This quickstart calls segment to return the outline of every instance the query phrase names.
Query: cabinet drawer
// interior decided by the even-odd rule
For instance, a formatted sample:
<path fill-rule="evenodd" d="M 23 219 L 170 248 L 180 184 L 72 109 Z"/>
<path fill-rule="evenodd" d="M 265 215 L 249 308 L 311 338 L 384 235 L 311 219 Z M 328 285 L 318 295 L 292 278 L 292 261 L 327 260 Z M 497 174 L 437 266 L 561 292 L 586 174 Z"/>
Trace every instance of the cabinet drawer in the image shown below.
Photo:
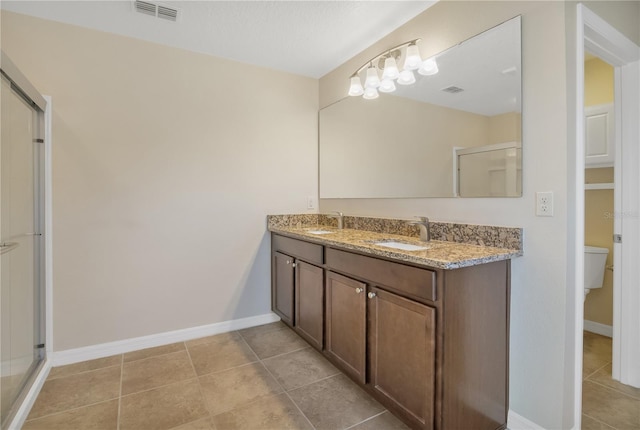
<path fill-rule="evenodd" d="M 323 246 L 302 241 L 278 235 L 272 235 L 272 249 L 301 259 L 313 263 L 322 265 L 324 263 L 323 254 Z"/>
<path fill-rule="evenodd" d="M 411 296 L 432 301 L 436 301 L 436 280 L 434 271 L 378 259 L 348 252 L 327 248 L 325 257 L 327 266 L 337 271 L 348 273 L 360 278 L 371 281 L 376 284 L 388 287 Z"/>

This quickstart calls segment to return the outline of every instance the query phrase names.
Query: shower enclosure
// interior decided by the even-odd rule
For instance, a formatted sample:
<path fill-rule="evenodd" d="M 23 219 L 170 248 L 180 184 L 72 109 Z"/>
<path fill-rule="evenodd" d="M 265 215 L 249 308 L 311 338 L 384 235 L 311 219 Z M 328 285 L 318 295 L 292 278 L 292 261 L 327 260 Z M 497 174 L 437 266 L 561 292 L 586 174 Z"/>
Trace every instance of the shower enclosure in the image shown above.
<path fill-rule="evenodd" d="M 0 105 L 0 329 L 0 357 L 1 429 L 7 428 L 31 385 L 45 357 L 44 338 L 44 272 L 43 161 L 44 110 L 46 102 L 3 52 L 0 63 L 1 74 Z"/>

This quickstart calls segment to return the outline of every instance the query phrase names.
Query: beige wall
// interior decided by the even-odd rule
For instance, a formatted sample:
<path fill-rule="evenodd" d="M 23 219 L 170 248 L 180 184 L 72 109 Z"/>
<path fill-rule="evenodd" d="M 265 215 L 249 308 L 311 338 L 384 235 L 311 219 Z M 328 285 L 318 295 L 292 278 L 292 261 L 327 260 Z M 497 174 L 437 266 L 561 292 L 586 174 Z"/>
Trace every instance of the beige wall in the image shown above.
<path fill-rule="evenodd" d="M 318 81 L 114 35 L 6 12 L 2 12 L 2 48 L 41 92 L 53 97 L 54 349 L 58 351 L 267 313 L 270 309 L 270 253 L 265 214 L 306 212 L 306 195 L 317 195 L 317 133 Z"/>
<path fill-rule="evenodd" d="M 424 196 L 453 196 L 453 148 L 481 146 L 490 143 L 490 118 L 476 114 L 399 97 L 388 96 L 380 103 L 351 96 L 320 111 L 321 128 L 320 155 L 320 195 L 334 198 L 351 197 L 361 197 L 382 198 L 397 195 L 409 198 Z"/>
<path fill-rule="evenodd" d="M 521 132 L 522 115 L 517 112 L 510 112 L 503 114 L 489 117 L 489 144 L 495 144 L 509 142 L 521 142 L 522 130 Z"/>
<path fill-rule="evenodd" d="M 347 214 L 407 217 L 424 214 L 434 220 L 524 227 L 524 256 L 512 261 L 511 331 L 510 342 L 510 408 L 545 428 L 571 428 L 564 411 L 573 409 L 572 399 L 564 387 L 573 387 L 573 377 L 565 366 L 566 355 L 567 325 L 566 315 L 567 303 L 567 150 L 567 98 L 565 32 L 565 5 L 561 2 L 479 2 L 445 1 L 438 3 L 408 23 L 322 78 L 320 82 L 320 105 L 325 106 L 345 96 L 350 74 L 365 61 L 388 47 L 418 37 L 422 38 L 421 53 L 425 58 L 517 15 L 522 14 L 523 104 L 523 198 L 445 199 L 337 199 L 321 201 L 321 211 L 342 210 Z M 535 217 L 535 191 L 553 191 L 555 199 L 554 218 Z"/>
<path fill-rule="evenodd" d="M 590 106 L 613 103 L 614 99 L 614 70 L 612 66 L 598 58 L 594 58 L 585 62 L 584 72 L 585 74 L 585 106 Z"/>
<path fill-rule="evenodd" d="M 585 194 L 585 244 L 592 246 L 608 248 L 607 267 L 613 264 L 613 215 L 614 211 L 613 190 L 587 190 Z M 614 102 L 614 68 L 600 59 L 596 58 L 585 62 L 585 106 L 606 104 Z M 585 320 L 591 321 L 611 326 L 613 322 L 613 271 L 606 270 L 602 289 L 593 289 L 585 300 L 584 316 Z M 612 168 L 585 169 L 585 183 L 610 183 L 614 181 Z"/>

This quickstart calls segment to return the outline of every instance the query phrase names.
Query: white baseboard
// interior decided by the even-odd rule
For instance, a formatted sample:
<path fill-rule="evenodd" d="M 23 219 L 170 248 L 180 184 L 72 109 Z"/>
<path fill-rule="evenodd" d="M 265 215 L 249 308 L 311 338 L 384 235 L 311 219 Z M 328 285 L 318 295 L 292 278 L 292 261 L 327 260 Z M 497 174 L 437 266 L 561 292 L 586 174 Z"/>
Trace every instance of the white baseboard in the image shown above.
<path fill-rule="evenodd" d="M 21 429 L 42 387 L 43 386 L 51 368 L 51 360 L 46 359 L 40 371 L 15 415 L 6 429 L 13 430 Z"/>
<path fill-rule="evenodd" d="M 587 331 L 598 334 L 608 337 L 613 338 L 613 328 L 611 325 L 607 325 L 587 320 L 584 320 L 584 330 Z"/>
<path fill-rule="evenodd" d="M 514 412 L 510 409 L 508 415 L 507 426 L 508 430 L 544 430 L 544 428 L 518 414 Z"/>
<path fill-rule="evenodd" d="M 101 358 L 147 348 L 159 346 L 228 332 L 279 321 L 279 317 L 273 313 L 269 313 L 252 317 L 226 321 L 207 325 L 161 333 L 145 336 L 61 351 L 54 351 L 51 355 L 51 366 L 57 366 L 75 363 L 93 359 Z"/>

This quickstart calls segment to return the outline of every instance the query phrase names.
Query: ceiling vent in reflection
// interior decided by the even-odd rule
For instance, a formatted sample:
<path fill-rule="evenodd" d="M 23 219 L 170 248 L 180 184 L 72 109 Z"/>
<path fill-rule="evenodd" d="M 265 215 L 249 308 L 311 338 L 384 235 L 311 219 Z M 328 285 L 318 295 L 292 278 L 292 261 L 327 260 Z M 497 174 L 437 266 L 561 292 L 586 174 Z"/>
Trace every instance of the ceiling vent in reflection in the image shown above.
<path fill-rule="evenodd" d="M 174 22 L 178 21 L 179 11 L 176 9 L 152 2 L 137 0 L 134 3 L 134 7 L 137 12 Z"/>
<path fill-rule="evenodd" d="M 458 93 L 464 91 L 463 89 L 455 86 L 448 86 L 450 87 L 443 88 L 441 91 L 453 94 Z"/>

